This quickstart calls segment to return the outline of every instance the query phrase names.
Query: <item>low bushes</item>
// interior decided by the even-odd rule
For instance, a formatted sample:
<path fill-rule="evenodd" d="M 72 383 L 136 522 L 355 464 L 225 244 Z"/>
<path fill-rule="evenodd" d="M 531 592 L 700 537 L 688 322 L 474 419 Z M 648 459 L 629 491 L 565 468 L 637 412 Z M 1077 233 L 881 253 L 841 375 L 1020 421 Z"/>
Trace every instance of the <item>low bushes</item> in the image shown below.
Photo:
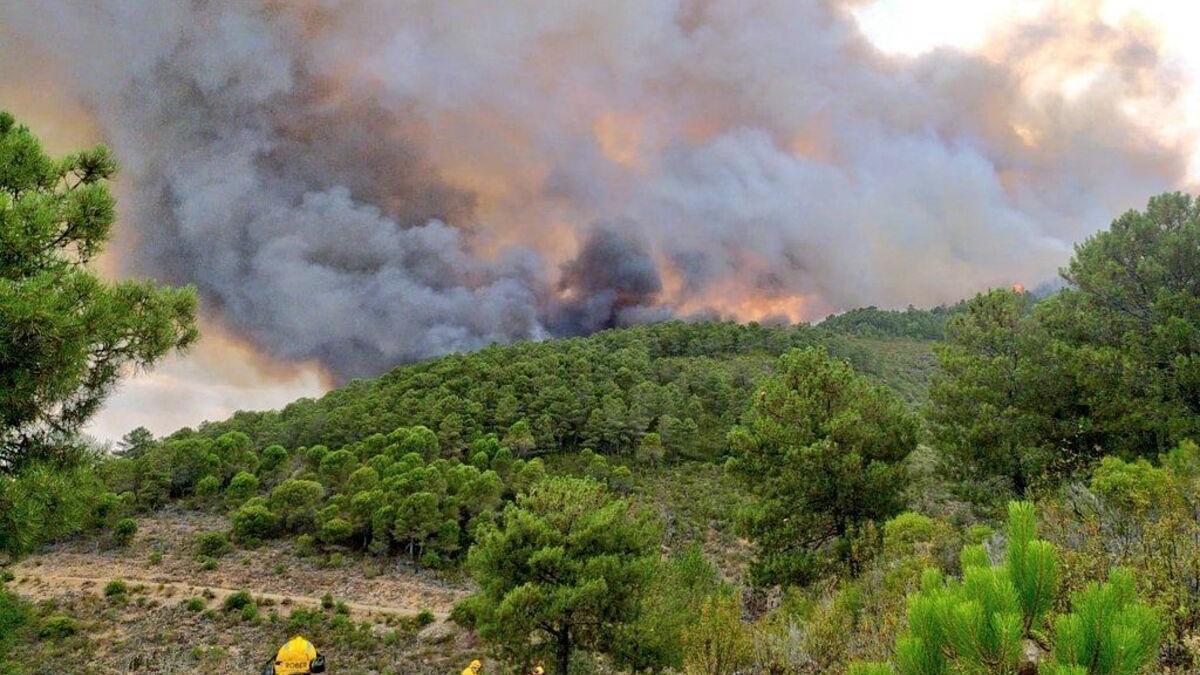
<path fill-rule="evenodd" d="M 244 505 L 233 514 L 232 518 L 234 535 L 239 541 L 260 540 L 274 536 L 278 532 L 279 522 L 279 517 L 261 501 L 251 500 L 251 502 Z"/>
<path fill-rule="evenodd" d="M 208 557 L 215 558 L 223 556 L 232 550 L 232 546 L 227 535 L 223 532 L 214 531 L 197 534 L 194 540 L 194 551 L 198 557 Z"/>
<path fill-rule="evenodd" d="M 130 544 L 138 529 L 137 522 L 131 518 L 124 518 L 116 522 L 113 528 L 113 541 L 116 546 L 120 547 L 124 547 Z"/>
<path fill-rule="evenodd" d="M 1027 657 L 1024 640 L 1041 633 L 1046 614 L 1054 601 L 1059 581 L 1059 563 L 1056 548 L 1047 541 L 1037 539 L 1034 509 L 1031 503 L 1017 502 L 1009 504 L 1008 545 L 1004 564 L 991 565 L 987 550 L 980 544 L 962 548 L 962 580 L 949 579 L 936 569 L 928 569 L 922 578 L 920 591 L 908 598 L 908 629 L 895 642 L 895 670 L 901 675 L 939 675 L 961 672 L 1018 672 Z M 1154 658 L 1161 631 L 1159 619 L 1149 607 L 1137 601 L 1130 575 L 1118 569 L 1105 584 L 1094 584 L 1074 597 L 1074 612 L 1059 617 L 1055 624 L 1056 639 L 1050 672 L 1059 675 L 1134 675 Z M 883 663 L 859 663 L 850 670 L 859 675 L 893 672 Z"/>
<path fill-rule="evenodd" d="M 106 585 L 103 592 L 106 597 L 124 596 L 128 592 L 128 588 L 126 582 L 120 579 L 114 579 Z"/>
<path fill-rule="evenodd" d="M 238 591 L 227 596 L 222 604 L 222 608 L 226 611 L 240 611 L 247 607 L 256 604 L 253 598 L 247 591 Z"/>

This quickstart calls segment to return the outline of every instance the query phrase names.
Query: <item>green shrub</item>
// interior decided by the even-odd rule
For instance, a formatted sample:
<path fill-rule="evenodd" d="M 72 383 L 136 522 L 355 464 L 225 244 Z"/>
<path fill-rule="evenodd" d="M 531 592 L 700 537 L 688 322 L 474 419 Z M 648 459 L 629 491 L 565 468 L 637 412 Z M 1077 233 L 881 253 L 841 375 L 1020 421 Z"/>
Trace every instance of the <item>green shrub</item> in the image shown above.
<path fill-rule="evenodd" d="M 30 621 L 31 613 L 27 604 L 0 584 L 0 653 L 2 655 L 7 637 L 12 635 L 17 629 L 25 625 Z M 0 658 L 0 665 L 2 665 L 2 658 Z"/>
<path fill-rule="evenodd" d="M 252 500 L 241 507 L 232 515 L 234 537 L 241 541 L 252 539 L 265 539 L 273 537 L 277 532 L 279 524 L 279 517 L 269 508 L 264 504 L 256 503 Z"/>
<path fill-rule="evenodd" d="M 434 623 L 436 619 L 431 610 L 423 609 L 416 615 L 415 619 L 417 626 L 424 627 Z"/>
<path fill-rule="evenodd" d="M 155 549 L 150 554 L 148 558 L 148 565 L 156 566 L 162 563 L 163 557 L 163 551 Z"/>
<path fill-rule="evenodd" d="M 405 430 L 399 442 L 400 455 L 415 453 L 425 461 L 432 461 L 441 455 L 440 442 L 437 435 L 429 427 L 418 425 Z"/>
<path fill-rule="evenodd" d="M 203 498 L 209 498 L 218 494 L 222 483 L 218 477 L 211 475 L 207 475 L 198 481 L 195 486 L 194 491 L 195 496 Z"/>
<path fill-rule="evenodd" d="M 225 611 L 239 611 L 250 605 L 255 604 L 253 597 L 246 591 L 238 591 L 226 597 L 222 606 Z"/>
<path fill-rule="evenodd" d="M 346 482 L 345 489 L 345 493 L 355 495 L 378 489 L 380 478 L 378 471 L 370 466 L 362 466 L 354 471 L 349 477 Z"/>
<path fill-rule="evenodd" d="M 227 487 L 225 493 L 225 501 L 228 506 L 233 507 L 239 506 L 255 495 L 258 491 L 259 487 L 259 480 L 254 474 L 243 471 L 234 476 Z"/>
<path fill-rule="evenodd" d="M 259 618 L 259 611 L 256 604 L 248 604 L 241 609 L 241 620 L 248 622 L 257 622 Z"/>
<path fill-rule="evenodd" d="M 122 514 L 126 511 L 126 505 L 119 495 L 110 492 L 106 492 L 99 495 L 93 505 L 90 520 L 90 527 L 103 527 L 113 523 Z"/>
<path fill-rule="evenodd" d="M 633 481 L 632 471 L 627 466 L 621 465 L 615 467 L 609 475 L 608 482 L 610 489 L 619 494 L 628 494 L 632 491 Z"/>
<path fill-rule="evenodd" d="M 313 555 L 316 551 L 316 544 L 313 536 L 306 534 L 302 534 L 296 538 L 294 547 L 296 555 L 300 557 L 307 557 Z"/>
<path fill-rule="evenodd" d="M 1083 668 L 1082 672 L 1104 675 L 1136 675 L 1155 657 L 1162 634 L 1162 625 L 1156 613 L 1148 606 L 1138 601 L 1132 574 L 1127 570 L 1118 567 L 1111 572 L 1108 581 L 1102 584 L 1091 584 L 1073 597 L 1072 613 L 1060 616 L 1055 623 L 1055 660 L 1058 665 L 1057 673 L 1071 673 L 1073 668 Z"/>
<path fill-rule="evenodd" d="M 891 557 L 911 554 L 918 544 L 931 542 L 935 536 L 936 526 L 934 520 L 925 515 L 911 512 L 905 512 L 895 516 L 884 523 L 883 531 L 885 552 Z"/>
<path fill-rule="evenodd" d="M 104 589 L 103 592 L 106 597 L 111 597 L 125 595 L 128 590 L 126 582 L 120 579 L 114 579 L 107 584 Z"/>
<path fill-rule="evenodd" d="M 75 634 L 78 630 L 75 619 L 69 616 L 60 614 L 56 614 L 45 619 L 38 631 L 38 635 L 43 639 L 50 640 L 60 640 Z"/>
<path fill-rule="evenodd" d="M 1036 538 L 1036 517 L 1032 503 L 1011 502 L 1008 509 L 1008 549 L 1005 565 L 992 566 L 982 545 L 964 546 L 961 556 L 963 573 L 961 581 L 948 580 L 937 570 L 929 569 L 922 575 L 920 591 L 908 599 L 908 630 L 896 640 L 896 664 L 901 675 L 938 675 L 951 672 L 1016 672 L 1022 655 L 1022 639 L 1039 628 L 1054 597 L 1058 581 L 1058 564 L 1056 552 L 1050 543 Z M 879 664 L 856 664 L 857 672 L 878 672 Z"/>
<path fill-rule="evenodd" d="M 274 488 L 271 492 L 269 503 L 271 509 L 278 513 L 284 528 L 290 531 L 298 531 L 310 528 L 314 521 L 316 508 L 325 495 L 325 488 L 318 482 L 305 480 L 289 479 Z"/>
<path fill-rule="evenodd" d="M 486 470 L 490 465 L 491 460 L 489 455 L 484 451 L 478 451 L 471 458 L 471 465 L 480 470 Z"/>
<path fill-rule="evenodd" d="M 338 544 L 344 542 L 351 537 L 354 531 L 353 525 L 341 518 L 333 518 L 322 525 L 319 536 L 322 541 L 329 544 Z"/>
<path fill-rule="evenodd" d="M 264 473 L 271 472 L 280 467 L 287 461 L 289 456 L 287 450 L 279 445 L 275 444 L 264 449 L 262 453 L 262 462 L 259 470 Z"/>
<path fill-rule="evenodd" d="M 247 434 L 239 431 L 225 433 L 210 443 L 210 461 L 218 470 L 213 472 L 227 479 L 240 472 L 255 473 L 258 469 L 260 462 L 258 454 L 254 451 L 253 443 Z"/>
<path fill-rule="evenodd" d="M 656 432 L 648 432 L 643 435 L 639 442 L 636 452 L 636 458 L 641 462 L 656 465 L 662 461 L 665 456 L 665 449 L 663 445 L 661 435 Z"/>
<path fill-rule="evenodd" d="M 81 467 L 69 469 L 43 465 L 32 465 L 15 475 L 0 475 L 0 550 L 14 557 L 26 554 L 46 542 L 64 538 L 79 532 L 90 522 L 96 502 L 106 491 L 91 467 Z"/>
<path fill-rule="evenodd" d="M 908 630 L 895 641 L 895 664 L 898 675 L 942 675 L 961 672 L 1017 672 L 1022 656 L 1022 638 L 1044 635 L 1041 626 L 1053 600 L 1058 581 L 1057 553 L 1050 543 L 1036 538 L 1036 518 L 1032 504 L 1017 501 L 1009 505 L 1008 548 L 1004 565 L 992 566 L 982 545 L 969 545 L 962 548 L 962 581 L 946 580 L 937 570 L 925 570 L 919 591 L 908 598 Z M 1041 666 L 1042 675 L 1136 675 L 1155 658 L 1163 627 L 1155 612 L 1136 598 L 1132 574 L 1118 567 L 1104 584 L 1092 584 L 1073 597 L 1073 613 L 1060 615 L 1055 622 L 1054 661 Z M 864 675 L 891 672 L 888 666 L 877 663 L 858 663 L 849 672 Z"/>
<path fill-rule="evenodd" d="M 321 601 L 321 608 L 328 610 L 333 608 L 335 603 L 332 595 L 327 592 L 322 596 Z"/>
<path fill-rule="evenodd" d="M 193 547 L 197 556 L 215 558 L 223 556 L 232 551 L 232 546 L 226 533 L 218 531 L 198 533 L 194 539 Z"/>
<path fill-rule="evenodd" d="M 325 456 L 329 454 L 329 450 L 326 446 L 320 445 L 316 445 L 309 448 L 305 453 L 305 458 L 309 466 L 314 468 L 319 466 Z"/>
<path fill-rule="evenodd" d="M 324 456 L 319 465 L 319 473 L 327 484 L 339 485 L 345 482 L 349 476 L 357 468 L 357 458 L 354 453 L 344 449 L 340 449 Z"/>
<path fill-rule="evenodd" d="M 1144 459 L 1139 459 L 1134 462 L 1126 462 L 1119 458 L 1110 456 L 1103 458 L 1095 470 L 1091 481 L 1092 489 L 1111 503 L 1135 514 L 1140 514 L 1149 509 L 1161 507 L 1170 494 L 1170 479 L 1167 471 L 1153 466 Z"/>
<path fill-rule="evenodd" d="M 156 509 L 165 504 L 171 496 L 170 491 L 171 485 L 170 474 L 163 472 L 147 471 L 139 481 L 136 493 L 136 501 L 140 506 L 150 509 Z"/>
<path fill-rule="evenodd" d="M 183 602 L 183 606 L 189 611 L 194 612 L 201 612 L 206 606 L 206 601 L 200 597 L 190 597 Z"/>
<path fill-rule="evenodd" d="M 479 603 L 476 596 L 470 596 L 460 601 L 453 606 L 449 614 L 450 621 L 464 628 L 470 629 L 474 629 L 477 623 L 480 610 Z"/>
<path fill-rule="evenodd" d="M 113 540 L 116 545 L 120 547 L 124 547 L 130 544 L 138 529 L 137 522 L 131 518 L 124 518 L 116 522 L 113 528 Z"/>
<path fill-rule="evenodd" d="M 684 628 L 682 635 L 684 673 L 739 673 L 749 663 L 752 656 L 754 645 L 747 626 L 741 620 L 741 610 L 737 596 L 717 594 L 707 599 L 701 607 L 696 622 Z"/>

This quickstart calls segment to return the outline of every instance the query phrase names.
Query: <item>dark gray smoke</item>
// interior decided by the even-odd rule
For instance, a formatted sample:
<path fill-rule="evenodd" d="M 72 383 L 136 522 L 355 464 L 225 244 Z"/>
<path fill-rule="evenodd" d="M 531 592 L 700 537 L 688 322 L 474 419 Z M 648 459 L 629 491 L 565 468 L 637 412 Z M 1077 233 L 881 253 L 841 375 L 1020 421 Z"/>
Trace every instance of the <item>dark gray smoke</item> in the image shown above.
<path fill-rule="evenodd" d="M 626 221 L 615 225 L 597 224 L 587 237 L 577 257 L 562 266 L 560 290 L 565 291 L 567 299 L 561 303 L 552 325 L 559 334 L 585 334 L 620 325 L 664 318 L 663 309 L 652 307 L 663 285 L 657 267 L 646 247 L 628 233 L 636 229 L 635 223 Z"/>
<path fill-rule="evenodd" d="M 310 54 L 305 29 L 297 20 L 242 2 L 167 2 L 138 7 L 119 1 L 89 3 L 49 2 L 24 13 L 19 5 L 4 8 L 25 30 L 59 34 L 67 44 L 90 45 L 98 63 L 65 63 L 125 162 L 133 188 L 130 211 L 141 240 L 135 268 L 178 282 L 195 283 L 233 326 L 278 357 L 321 360 L 340 376 L 368 375 L 397 362 L 543 334 L 538 317 L 540 263 L 532 253 L 515 251 L 491 263 L 467 253 L 463 231 L 443 223 L 470 221 L 472 196 L 443 183 L 421 147 L 409 141 L 419 123 L 402 106 L 384 107 L 368 92 L 343 90 Z"/>
<path fill-rule="evenodd" d="M 342 377 L 370 374 L 402 361 L 504 341 L 701 313 L 754 317 L 816 318 L 851 306 L 947 303 L 984 287 L 1051 276 L 1076 241 L 1152 193 L 1183 184 L 1186 139 L 1169 143 L 1129 110 L 1134 103 L 1170 116 L 1179 96 L 1152 34 L 1104 25 L 1093 2 L 1055 3 L 1048 14 L 994 37 L 987 57 L 944 49 L 916 58 L 886 58 L 865 41 L 849 13 L 850 0 L 615 0 L 398 2 L 391 0 L 0 0 L 0 91 L 39 92 L 47 76 L 84 106 L 125 165 L 123 212 L 138 241 L 123 261 L 130 272 L 195 283 L 233 329 L 276 357 L 320 360 Z M 1069 95 L 1057 84 L 1082 72 L 1088 76 Z"/>

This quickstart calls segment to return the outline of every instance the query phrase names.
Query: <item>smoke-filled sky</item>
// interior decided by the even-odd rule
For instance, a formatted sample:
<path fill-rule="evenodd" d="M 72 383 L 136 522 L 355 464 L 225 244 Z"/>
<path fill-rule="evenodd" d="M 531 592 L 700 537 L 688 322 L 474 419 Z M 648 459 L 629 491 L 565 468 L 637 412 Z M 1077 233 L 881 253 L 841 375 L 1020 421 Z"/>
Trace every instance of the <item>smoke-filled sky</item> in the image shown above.
<path fill-rule="evenodd" d="M 123 218 L 105 269 L 114 276 L 149 276 L 200 287 L 206 337 L 195 351 L 125 385 L 92 428 L 109 439 L 140 423 L 160 433 L 240 408 L 274 407 L 348 378 L 375 374 L 399 363 L 503 341 L 565 335 L 669 317 L 812 320 L 849 307 L 947 303 L 986 287 L 1049 280 L 1077 241 L 1156 192 L 1192 186 L 1200 118 L 1191 2 L 871 0 L 458 0 L 443 2 L 384 0 L 0 0 L 0 106 L 12 109 L 58 152 L 98 140 L 111 144 L 124 168 L 117 184 Z"/>

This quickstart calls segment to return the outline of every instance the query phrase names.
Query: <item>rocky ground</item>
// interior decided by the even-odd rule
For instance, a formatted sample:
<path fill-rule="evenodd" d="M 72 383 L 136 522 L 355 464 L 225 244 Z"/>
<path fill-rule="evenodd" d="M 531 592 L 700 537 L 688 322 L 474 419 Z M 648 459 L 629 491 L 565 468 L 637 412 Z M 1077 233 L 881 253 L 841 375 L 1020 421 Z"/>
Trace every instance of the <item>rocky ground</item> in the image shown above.
<path fill-rule="evenodd" d="M 471 657 L 484 655 L 474 636 L 446 621 L 450 609 L 470 590 L 466 582 L 408 568 L 400 562 L 355 555 L 299 555 L 293 541 L 275 541 L 251 551 L 234 550 L 210 560 L 196 553 L 196 534 L 229 528 L 223 516 L 178 510 L 166 510 L 139 520 L 138 533 L 129 545 L 118 548 L 101 538 L 86 538 L 55 547 L 12 566 L 10 589 L 37 603 L 44 627 L 48 618 L 62 615 L 58 631 L 44 629 L 40 640 L 19 647 L 14 656 L 31 673 L 256 673 L 279 645 L 294 633 L 306 634 L 327 655 L 334 673 L 457 673 Z M 254 599 L 253 608 L 226 608 L 227 600 L 244 590 Z M 124 581 L 125 592 L 104 592 L 113 580 Z"/>

